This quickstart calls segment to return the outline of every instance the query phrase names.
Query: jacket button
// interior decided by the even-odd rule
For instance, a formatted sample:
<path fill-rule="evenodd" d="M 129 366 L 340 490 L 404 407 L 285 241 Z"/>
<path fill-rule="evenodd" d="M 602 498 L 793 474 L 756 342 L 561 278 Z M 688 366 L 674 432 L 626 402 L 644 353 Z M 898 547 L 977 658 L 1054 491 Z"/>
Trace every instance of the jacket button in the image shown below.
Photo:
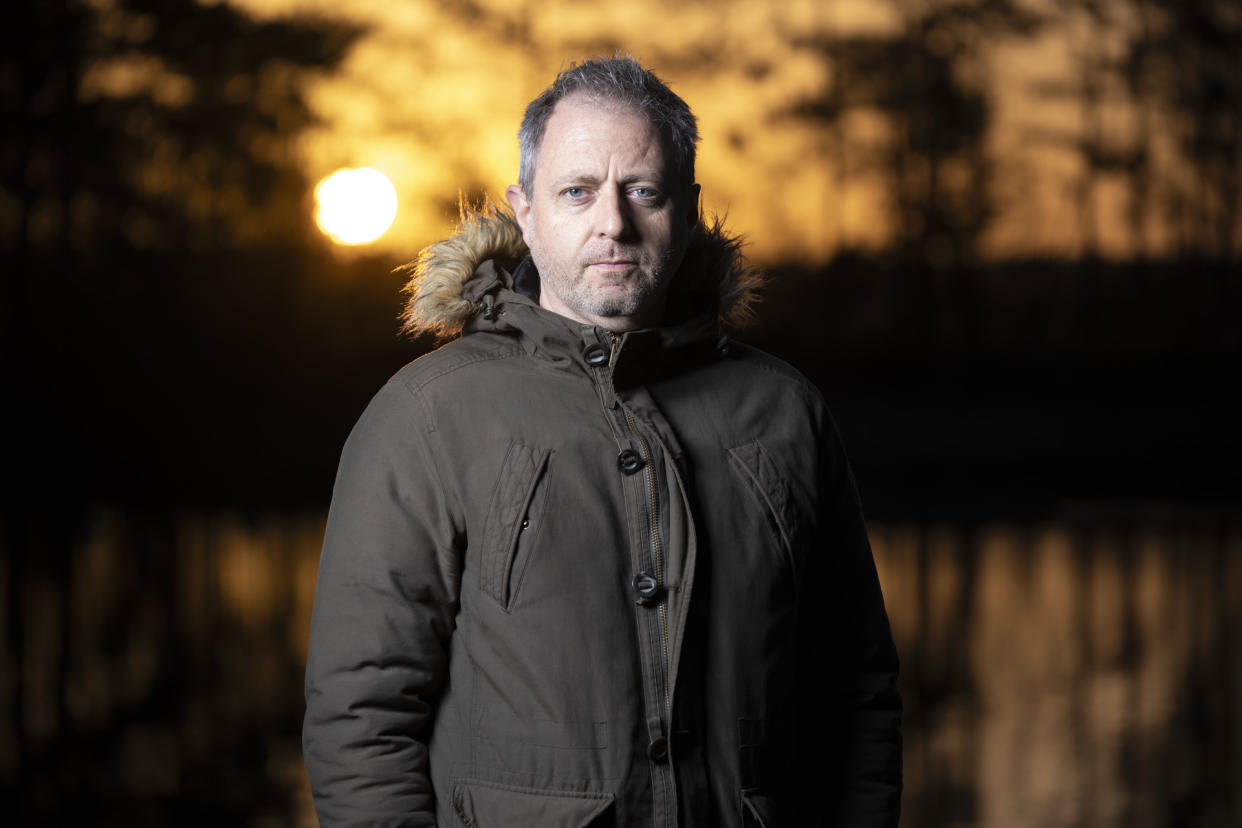
<path fill-rule="evenodd" d="M 668 743 L 666 738 L 662 737 L 658 737 L 649 743 L 647 750 L 647 755 L 653 762 L 662 763 L 666 761 L 668 757 Z"/>
<path fill-rule="evenodd" d="M 664 594 L 664 589 L 655 577 L 645 572 L 640 572 L 633 578 L 633 586 L 636 596 L 636 603 L 643 606 L 649 606 L 659 602 Z"/>
<path fill-rule="evenodd" d="M 643 468 L 644 462 L 640 454 L 636 451 L 632 449 L 625 449 L 618 454 L 617 461 L 619 467 L 626 475 L 631 475 Z"/>
<path fill-rule="evenodd" d="M 591 344 L 586 347 L 583 352 L 584 361 L 589 365 L 593 367 L 597 367 L 605 365 L 609 361 L 609 356 L 604 347 L 599 344 Z"/>

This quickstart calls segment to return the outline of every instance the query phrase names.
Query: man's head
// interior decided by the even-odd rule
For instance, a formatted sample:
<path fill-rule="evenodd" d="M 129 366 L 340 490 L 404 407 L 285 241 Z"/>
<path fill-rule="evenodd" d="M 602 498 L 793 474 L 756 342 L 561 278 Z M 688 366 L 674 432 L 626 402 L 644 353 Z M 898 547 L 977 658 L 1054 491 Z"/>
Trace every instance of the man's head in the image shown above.
<path fill-rule="evenodd" d="M 520 185 L 509 187 L 506 193 L 542 278 L 540 304 L 565 316 L 618 332 L 659 323 L 669 282 L 679 266 L 697 216 L 698 186 L 692 182 L 697 128 L 689 107 L 654 75 L 629 58 L 585 62 L 566 71 L 528 107 L 519 136 L 521 144 Z"/>

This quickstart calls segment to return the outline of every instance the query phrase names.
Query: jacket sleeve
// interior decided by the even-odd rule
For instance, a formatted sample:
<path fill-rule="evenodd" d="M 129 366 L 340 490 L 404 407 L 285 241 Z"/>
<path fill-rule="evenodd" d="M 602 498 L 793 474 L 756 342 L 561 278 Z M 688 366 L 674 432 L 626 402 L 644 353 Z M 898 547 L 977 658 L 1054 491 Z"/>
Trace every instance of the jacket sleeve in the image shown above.
<path fill-rule="evenodd" d="M 829 793 L 834 806 L 821 813 L 825 825 L 894 827 L 898 824 L 902 786 L 901 701 L 897 688 L 898 660 L 852 474 L 836 426 L 826 417 L 824 437 L 820 440 L 822 532 L 825 539 L 818 553 L 809 561 L 806 581 L 812 598 L 801 602 L 800 634 L 804 665 L 799 690 L 802 711 L 810 711 L 819 737 L 804 743 L 803 767 L 814 768 L 816 790 Z"/>
<path fill-rule="evenodd" d="M 459 582 L 455 530 L 428 437 L 428 427 L 415 396 L 398 380 L 390 381 L 376 396 L 349 436 L 340 461 L 319 566 L 306 671 L 303 751 L 319 818 L 323 825 L 435 826 L 435 801 L 428 771 L 428 736 L 439 692 L 446 678 L 448 645 L 454 622 Z"/>

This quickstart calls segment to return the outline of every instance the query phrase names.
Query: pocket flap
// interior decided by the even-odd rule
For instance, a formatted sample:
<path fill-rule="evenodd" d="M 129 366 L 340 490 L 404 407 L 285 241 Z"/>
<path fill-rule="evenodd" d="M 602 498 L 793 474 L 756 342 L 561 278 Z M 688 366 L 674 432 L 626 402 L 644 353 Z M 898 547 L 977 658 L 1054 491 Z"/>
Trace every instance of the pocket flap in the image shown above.
<path fill-rule="evenodd" d="M 515 551 L 523 517 L 530 504 L 536 487 L 546 469 L 550 451 L 529 447 L 515 441 L 509 446 L 493 490 L 486 520 L 481 548 L 480 586 L 504 608 L 510 603 L 510 582 Z"/>
<path fill-rule="evenodd" d="M 612 808 L 614 796 L 608 793 L 539 790 L 472 780 L 461 780 L 454 785 L 453 794 L 454 809 L 465 825 L 471 828 L 492 828 L 496 826 L 530 825 L 545 828 L 587 828 Z"/>
<path fill-rule="evenodd" d="M 749 828 L 770 828 L 775 825 L 773 817 L 771 803 L 767 797 L 753 790 L 743 790 L 742 797 L 743 825 Z"/>
<path fill-rule="evenodd" d="M 755 441 L 728 450 L 734 469 L 749 486 L 766 511 L 785 549 L 792 549 L 792 535 L 795 524 L 795 510 L 786 479 L 761 443 Z"/>

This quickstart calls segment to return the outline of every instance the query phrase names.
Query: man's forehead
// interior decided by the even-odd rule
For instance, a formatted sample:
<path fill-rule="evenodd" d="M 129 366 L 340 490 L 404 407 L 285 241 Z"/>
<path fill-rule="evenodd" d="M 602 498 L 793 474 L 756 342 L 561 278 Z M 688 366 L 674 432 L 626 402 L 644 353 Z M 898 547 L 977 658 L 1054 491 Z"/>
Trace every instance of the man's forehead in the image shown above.
<path fill-rule="evenodd" d="M 574 94 L 563 99 L 556 104 L 549 118 L 543 137 L 555 130 L 562 132 L 568 127 L 595 123 L 607 119 L 623 119 L 632 121 L 636 125 L 644 125 L 647 131 L 659 133 L 658 127 L 645 112 L 628 103 L 592 97 L 581 94 Z"/>
<path fill-rule="evenodd" d="M 617 141 L 630 140 L 645 145 L 654 138 L 660 166 L 668 167 L 672 159 L 668 140 L 646 113 L 628 103 L 590 97 L 583 94 L 575 94 L 562 99 L 554 107 L 539 143 L 536 164 L 537 168 L 551 162 L 559 166 L 581 154 L 589 154 L 593 149 L 611 147 Z M 630 121 L 628 125 L 617 124 L 617 120 Z"/>
<path fill-rule="evenodd" d="M 585 92 L 575 92 L 564 97 L 555 104 L 552 113 L 552 117 L 570 110 L 594 110 L 599 112 L 623 115 L 630 115 L 650 121 L 638 106 L 625 101 L 601 96 L 592 95 Z"/>

